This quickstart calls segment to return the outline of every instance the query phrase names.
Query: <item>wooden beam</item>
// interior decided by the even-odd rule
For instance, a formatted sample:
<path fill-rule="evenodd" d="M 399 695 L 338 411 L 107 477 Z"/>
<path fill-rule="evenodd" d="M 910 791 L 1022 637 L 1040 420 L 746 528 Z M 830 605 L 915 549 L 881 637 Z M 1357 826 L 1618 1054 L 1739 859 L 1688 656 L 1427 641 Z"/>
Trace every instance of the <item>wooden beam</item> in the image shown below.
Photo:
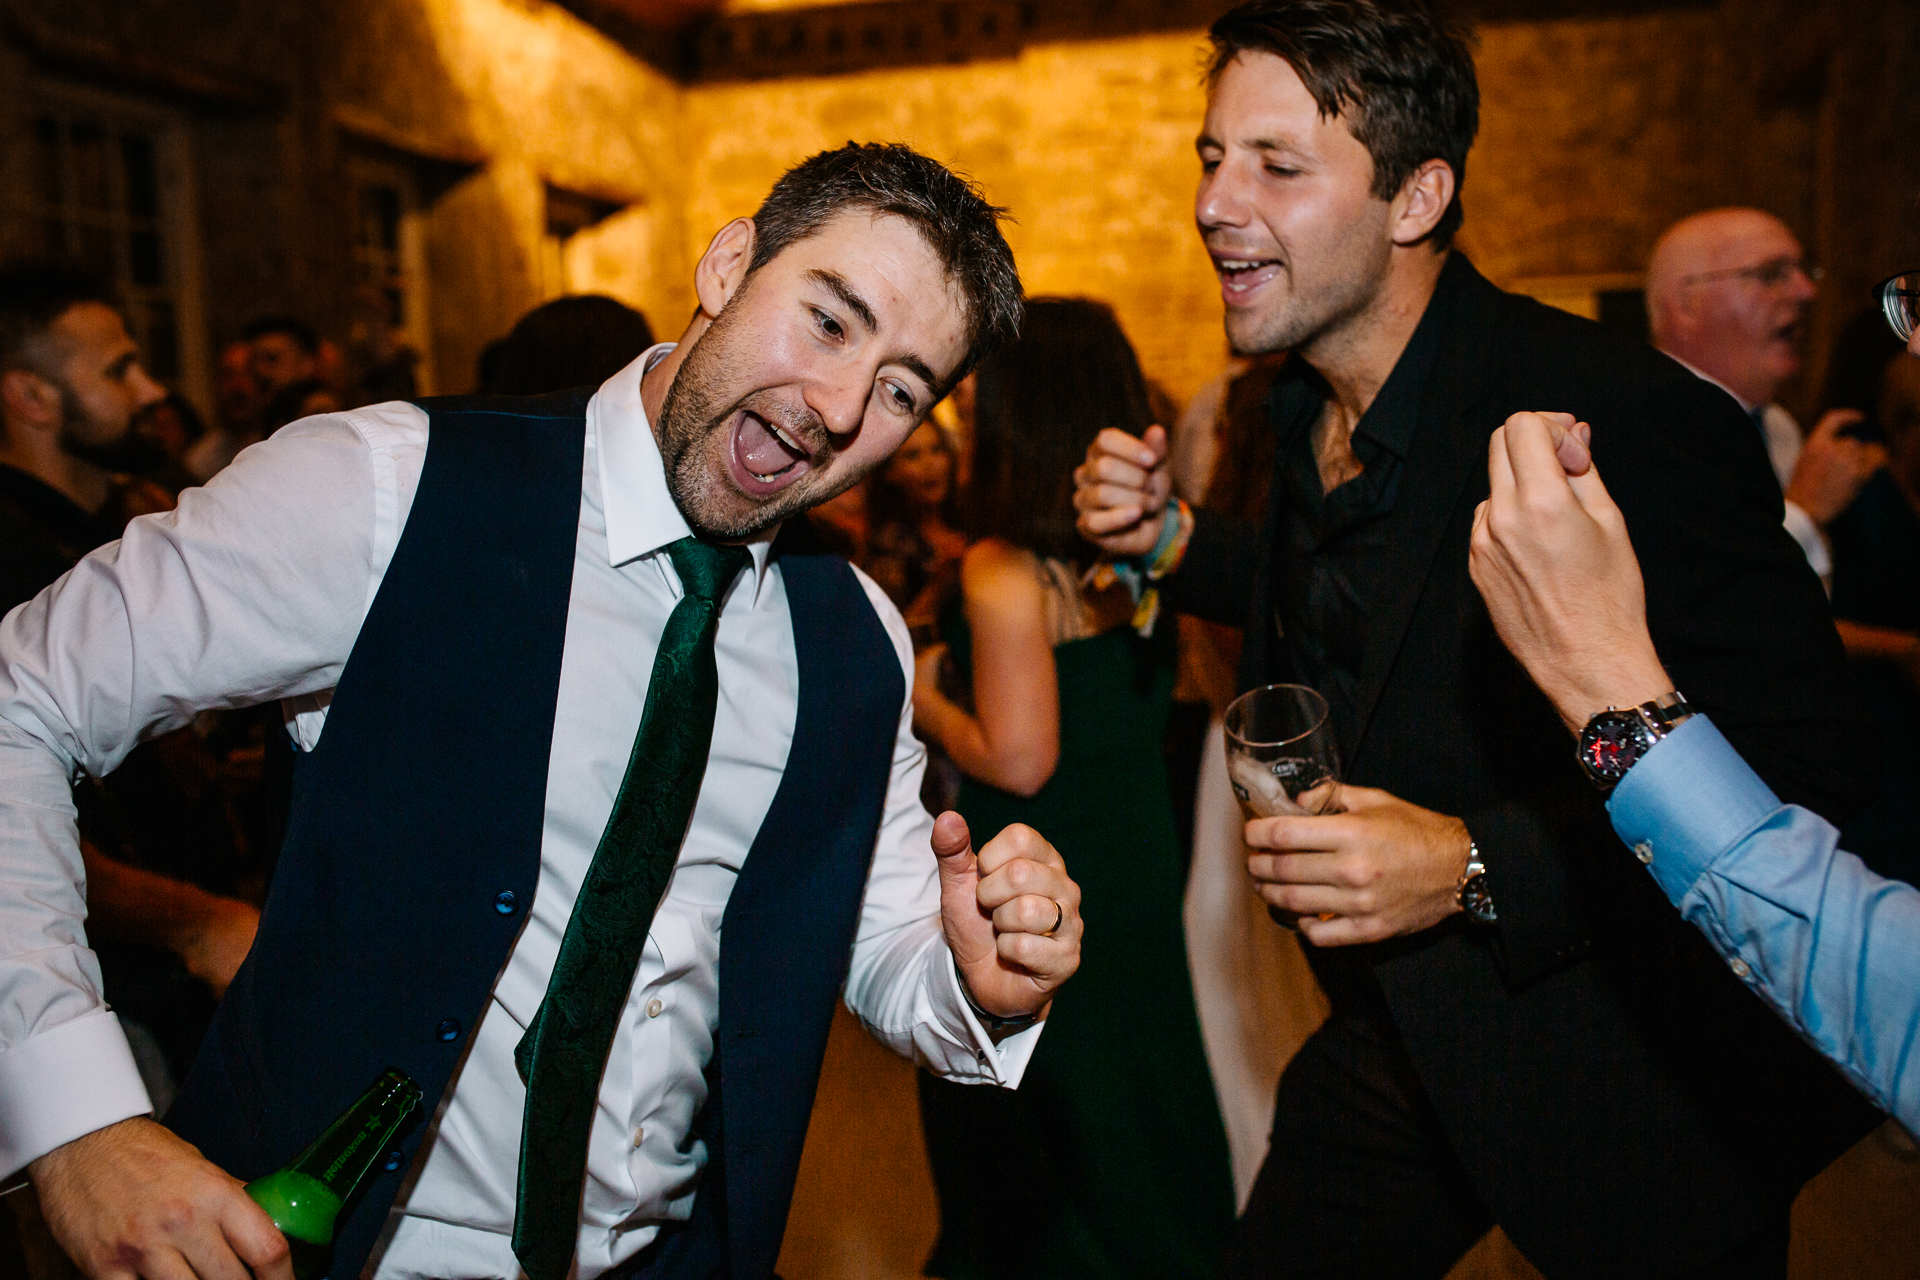
<path fill-rule="evenodd" d="M 689 30 L 687 78 L 711 82 L 841 74 L 885 67 L 949 64 L 1013 56 L 1027 44 L 1083 40 L 1162 31 L 1201 30 L 1232 6 L 1230 0 L 934 0 L 864 0 L 854 3 L 715 13 Z M 1710 7 L 1714 0 L 1470 0 L 1462 6 L 1478 23 L 1499 23 L 1618 15 Z"/>

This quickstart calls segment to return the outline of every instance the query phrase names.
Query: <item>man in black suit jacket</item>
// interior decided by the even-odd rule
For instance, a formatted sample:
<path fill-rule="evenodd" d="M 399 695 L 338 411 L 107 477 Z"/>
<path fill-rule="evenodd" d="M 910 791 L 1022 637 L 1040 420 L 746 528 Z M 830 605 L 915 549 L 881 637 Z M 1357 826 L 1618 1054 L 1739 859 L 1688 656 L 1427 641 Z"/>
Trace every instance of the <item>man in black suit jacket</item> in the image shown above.
<path fill-rule="evenodd" d="M 1217 22 L 1196 218 L 1220 277 L 1235 351 L 1294 354 L 1270 401 L 1279 450 L 1264 528 L 1193 517 L 1168 499 L 1164 433 L 1103 435 L 1079 474 L 1083 531 L 1112 555 L 1146 557 L 1176 608 L 1248 626 L 1244 683 L 1297 680 L 1328 694 L 1347 776 L 1344 814 L 1250 822 L 1251 869 L 1262 897 L 1299 924 L 1334 1011 L 1281 1080 L 1271 1152 L 1248 1205 L 1229 1275 L 1439 1277 L 1495 1221 L 1548 1276 L 1784 1276 L 1789 1205 L 1800 1184 L 1870 1127 L 1875 1114 L 1745 990 L 1644 877 L 1621 869 L 1600 798 L 1567 750 L 1559 720 L 1499 643 L 1466 570 L 1489 433 L 1514 411 L 1550 407 L 1598 424 L 1593 445 L 1645 562 L 1649 618 L 1666 667 L 1780 794 L 1832 816 L 1861 801 L 1863 725 L 1843 710 L 1841 653 L 1819 585 L 1781 525 L 1781 499 L 1752 426 L 1731 399 L 1662 356 L 1490 285 L 1449 243 L 1459 220 L 1458 185 L 1477 122 L 1477 92 L 1465 40 L 1414 0 L 1256 0 Z"/>

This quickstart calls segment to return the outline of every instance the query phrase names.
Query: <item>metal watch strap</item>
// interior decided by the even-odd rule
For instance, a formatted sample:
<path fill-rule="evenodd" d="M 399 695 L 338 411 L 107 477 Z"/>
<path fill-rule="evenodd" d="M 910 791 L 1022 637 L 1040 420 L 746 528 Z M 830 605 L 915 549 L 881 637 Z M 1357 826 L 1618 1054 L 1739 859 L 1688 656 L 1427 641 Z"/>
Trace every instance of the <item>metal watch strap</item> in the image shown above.
<path fill-rule="evenodd" d="M 1475 841 L 1470 837 L 1468 859 L 1456 885 L 1456 904 L 1470 917 L 1483 924 L 1498 923 L 1498 915 L 1486 884 L 1486 868 Z"/>
<path fill-rule="evenodd" d="M 1665 736 L 1695 713 L 1681 694 L 1676 690 L 1633 708 L 1653 733 L 1656 740 Z"/>

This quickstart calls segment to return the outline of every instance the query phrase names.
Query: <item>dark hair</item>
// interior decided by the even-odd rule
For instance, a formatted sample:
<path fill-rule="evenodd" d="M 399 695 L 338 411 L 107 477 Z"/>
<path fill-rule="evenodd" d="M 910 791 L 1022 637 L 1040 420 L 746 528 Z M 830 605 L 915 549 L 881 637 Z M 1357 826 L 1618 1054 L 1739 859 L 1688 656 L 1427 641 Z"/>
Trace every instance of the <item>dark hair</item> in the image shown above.
<path fill-rule="evenodd" d="M 1112 310 L 1104 303 L 1082 298 L 1039 298 L 1028 302 L 1021 338 L 981 364 L 977 380 L 972 475 L 961 506 L 969 538 L 998 537 L 1044 557 L 1085 563 L 1095 553 L 1075 530 L 1074 472 L 1098 432 L 1110 426 L 1139 436 L 1151 422 L 1147 389 L 1134 352 Z"/>
<path fill-rule="evenodd" d="M 53 259 L 18 259 L 0 266 L 0 371 L 24 368 L 50 375 L 52 371 L 35 367 L 32 346 L 69 309 L 85 302 L 117 307 L 117 301 L 103 276 L 77 263 Z"/>
<path fill-rule="evenodd" d="M 534 395 L 583 386 L 598 386 L 654 345 L 654 334 L 643 314 L 605 295 L 577 295 L 559 298 L 539 306 L 521 318 L 491 357 L 487 393 L 506 395 Z"/>
<path fill-rule="evenodd" d="M 848 143 L 839 149 L 818 153 L 784 173 L 754 216 L 757 238 L 748 274 L 758 271 L 785 248 L 816 233 L 838 214 L 856 209 L 899 216 L 915 224 L 944 265 L 965 301 L 970 349 L 941 394 L 985 356 L 1014 338 L 1019 330 L 1022 291 L 1012 254 L 998 226 L 1007 211 L 988 203 L 976 185 L 902 144 Z"/>
<path fill-rule="evenodd" d="M 1429 236 L 1437 249 L 1448 247 L 1463 218 L 1461 199 L 1467 156 L 1478 130 L 1479 104 L 1470 27 L 1436 11 L 1424 0 L 1251 0 L 1217 19 L 1208 32 L 1213 48 L 1206 79 L 1210 90 L 1235 56 L 1247 51 L 1271 53 L 1290 63 L 1326 119 L 1348 113 L 1350 133 L 1368 149 L 1374 167 L 1373 196 L 1390 200 L 1421 165 L 1437 156 L 1453 168 L 1455 196 Z"/>
<path fill-rule="evenodd" d="M 288 337 L 308 356 L 318 355 L 320 344 L 316 331 L 304 321 L 289 315 L 273 314 L 257 318 L 244 326 L 239 333 L 243 340 L 251 341 L 267 335 L 282 335 Z"/>

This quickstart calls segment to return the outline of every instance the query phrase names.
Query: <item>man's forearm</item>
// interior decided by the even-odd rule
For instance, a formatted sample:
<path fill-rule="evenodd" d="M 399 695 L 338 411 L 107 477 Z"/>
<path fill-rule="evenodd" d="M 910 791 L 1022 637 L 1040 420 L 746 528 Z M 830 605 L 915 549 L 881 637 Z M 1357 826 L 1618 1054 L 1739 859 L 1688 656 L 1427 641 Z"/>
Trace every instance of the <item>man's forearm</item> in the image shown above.
<path fill-rule="evenodd" d="M 0 720 L 0 1027 L 0 1176 L 7 1176 L 58 1145 L 151 1108 L 116 1018 L 105 1009 L 97 960 L 86 945 L 82 860 L 65 763 L 43 742 L 8 721 Z"/>
<path fill-rule="evenodd" d="M 1742 980 L 1879 1104 L 1895 1113 L 1909 1129 L 1920 1130 L 1920 1062 L 1911 1051 L 1915 1029 L 1920 1027 L 1920 989 L 1912 980 L 1920 968 L 1920 890 L 1879 876 L 1838 846 L 1837 829 L 1806 809 L 1783 805 L 1705 717 L 1696 717 L 1656 745 L 1628 773 L 1608 804 L 1613 826 L 1687 920 L 1701 930 Z"/>

